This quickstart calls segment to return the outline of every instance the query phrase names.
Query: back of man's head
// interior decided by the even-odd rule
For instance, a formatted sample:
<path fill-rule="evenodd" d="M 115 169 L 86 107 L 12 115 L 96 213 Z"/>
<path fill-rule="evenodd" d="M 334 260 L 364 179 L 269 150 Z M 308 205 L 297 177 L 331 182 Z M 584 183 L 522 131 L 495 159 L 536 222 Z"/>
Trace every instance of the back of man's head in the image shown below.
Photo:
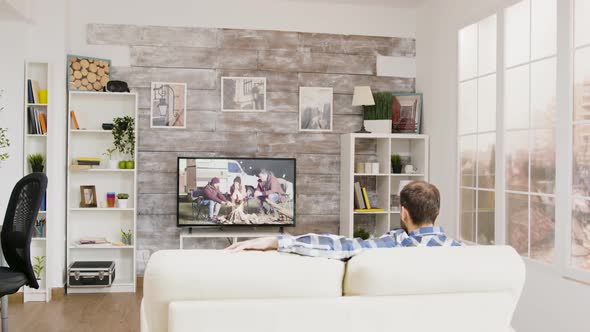
<path fill-rule="evenodd" d="M 439 213 L 440 207 L 440 194 L 438 189 L 433 185 L 424 181 L 413 181 L 405 186 L 400 193 L 400 203 L 408 212 L 414 225 L 421 226 L 434 223 Z"/>

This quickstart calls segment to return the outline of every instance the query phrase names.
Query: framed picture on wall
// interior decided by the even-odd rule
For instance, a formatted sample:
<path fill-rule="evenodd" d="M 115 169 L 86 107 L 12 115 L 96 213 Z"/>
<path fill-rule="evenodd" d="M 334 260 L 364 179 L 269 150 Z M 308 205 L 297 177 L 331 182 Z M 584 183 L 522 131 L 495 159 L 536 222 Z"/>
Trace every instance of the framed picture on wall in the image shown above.
<path fill-rule="evenodd" d="M 411 93 L 407 94 L 393 94 L 392 119 L 392 133 L 414 133 L 419 134 L 421 129 L 422 103 L 422 99 L 423 97 L 421 93 Z"/>
<path fill-rule="evenodd" d="M 150 124 L 151 128 L 174 128 L 179 129 L 186 128 L 186 111 L 187 89 L 187 83 L 156 82 L 151 82 L 151 95 Z"/>
<path fill-rule="evenodd" d="M 227 112 L 266 112 L 266 77 L 221 77 L 221 110 Z"/>
<path fill-rule="evenodd" d="M 331 132 L 333 129 L 333 88 L 319 87 L 300 87 L 299 104 L 299 131 L 320 132 Z"/>
<path fill-rule="evenodd" d="M 67 80 L 67 86 L 68 90 L 93 91 L 104 91 L 105 88 L 110 79 L 110 74 L 111 60 L 98 58 L 74 55 L 67 55 L 67 65 L 68 69 Z"/>
<path fill-rule="evenodd" d="M 83 185 L 85 186 L 80 186 L 80 207 L 83 208 L 97 208 L 96 187 L 93 185 Z"/>

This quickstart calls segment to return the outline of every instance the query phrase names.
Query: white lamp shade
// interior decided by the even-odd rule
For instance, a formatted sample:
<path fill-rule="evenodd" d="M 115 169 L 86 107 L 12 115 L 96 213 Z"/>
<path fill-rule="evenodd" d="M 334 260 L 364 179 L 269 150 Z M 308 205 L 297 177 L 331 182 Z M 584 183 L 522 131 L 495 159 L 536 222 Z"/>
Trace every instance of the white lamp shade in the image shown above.
<path fill-rule="evenodd" d="M 368 86 L 359 86 L 354 88 L 354 93 L 353 97 L 352 106 L 370 106 L 375 105 L 375 104 L 372 92 L 370 87 Z"/>

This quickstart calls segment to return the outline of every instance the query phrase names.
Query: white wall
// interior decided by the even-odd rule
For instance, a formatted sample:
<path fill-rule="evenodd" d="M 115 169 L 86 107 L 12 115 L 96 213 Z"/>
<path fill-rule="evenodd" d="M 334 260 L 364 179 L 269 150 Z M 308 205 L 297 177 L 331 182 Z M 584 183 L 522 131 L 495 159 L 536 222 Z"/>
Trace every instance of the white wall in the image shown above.
<path fill-rule="evenodd" d="M 255 0 L 250 1 L 232 0 L 170 0 L 165 2 L 152 0 L 104 0 L 100 2 L 85 0 L 31 0 L 31 24 L 0 22 L 0 39 L 12 46 L 0 54 L 0 86 L 10 90 L 10 114 L 0 114 L 0 128 L 6 123 L 10 129 L 13 142 L 12 158 L 0 171 L 0 202 L 7 202 L 10 191 L 16 180 L 22 176 L 22 125 L 23 71 L 25 59 L 50 62 L 52 67 L 52 90 L 49 97 L 53 115 L 49 119 L 49 146 L 50 162 L 48 166 L 50 191 L 48 222 L 51 249 L 48 260 L 52 272 L 48 279 L 51 287 L 62 287 L 65 256 L 65 159 L 66 119 L 65 60 L 68 53 L 110 58 L 115 66 L 129 65 L 129 51 L 126 47 L 86 45 L 86 23 L 97 23 L 235 28 L 388 36 L 415 37 L 415 10 L 386 7 L 287 1 Z M 0 204 L 0 211 L 4 216 L 4 209 Z M 98 10 L 88 10 L 99 5 Z"/>
<path fill-rule="evenodd" d="M 458 29 L 486 17 L 516 1 L 512 0 L 432 0 L 417 12 L 417 88 L 424 93 L 425 121 L 425 132 L 431 135 L 431 179 L 440 187 L 443 198 L 443 209 L 441 213 L 441 224 L 452 234 L 456 233 L 458 219 L 457 208 L 457 146 L 456 139 L 457 125 L 457 35 Z M 527 261 L 527 276 L 524 291 L 513 319 L 513 325 L 518 332 L 554 332 L 558 331 L 577 332 L 590 331 L 587 309 L 590 305 L 590 285 L 580 283 L 562 278 L 555 269 Z"/>

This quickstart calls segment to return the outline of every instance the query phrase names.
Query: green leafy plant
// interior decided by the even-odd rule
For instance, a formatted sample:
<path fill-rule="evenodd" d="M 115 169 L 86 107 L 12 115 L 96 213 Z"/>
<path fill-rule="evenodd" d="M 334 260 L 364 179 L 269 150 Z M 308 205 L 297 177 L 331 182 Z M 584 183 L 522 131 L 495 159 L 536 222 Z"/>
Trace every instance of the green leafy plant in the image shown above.
<path fill-rule="evenodd" d="M 126 233 L 125 231 L 121 229 L 120 231 L 122 238 L 122 242 L 126 245 L 131 245 L 132 243 L 132 237 L 133 235 L 131 230 L 128 230 Z"/>
<path fill-rule="evenodd" d="M 135 122 L 133 118 L 129 116 L 125 116 L 123 117 L 118 117 L 113 119 L 114 125 L 112 131 L 114 142 L 115 149 L 124 154 L 130 155 L 132 157 L 134 156 L 135 146 Z"/>
<path fill-rule="evenodd" d="M 391 156 L 391 162 L 392 166 L 401 165 L 402 165 L 402 158 L 399 154 L 395 154 Z"/>
<path fill-rule="evenodd" d="M 27 156 L 27 159 L 31 167 L 34 168 L 38 166 L 43 166 L 44 162 L 44 158 L 43 154 L 39 153 L 34 153 L 36 154 L 31 154 Z"/>
<path fill-rule="evenodd" d="M 391 120 L 392 118 L 393 97 L 393 93 L 389 92 L 377 92 L 373 94 L 375 105 L 371 106 L 364 106 L 364 120 Z"/>
<path fill-rule="evenodd" d="M 359 228 L 361 229 L 356 230 L 353 235 L 355 239 L 356 238 L 360 238 L 364 240 L 366 240 L 370 238 L 370 233 L 363 229 L 363 228 Z"/>
<path fill-rule="evenodd" d="M 34 257 L 35 263 L 33 266 L 33 270 L 38 281 L 39 280 L 41 279 L 41 274 L 45 266 L 45 264 L 46 256 L 36 256 Z"/>
<path fill-rule="evenodd" d="M 0 128 L 0 149 L 4 149 L 10 147 L 10 141 L 8 137 L 7 136 L 8 128 Z M 0 153 L 0 162 L 9 159 L 10 155 L 8 152 L 3 152 L 5 153 Z"/>
<path fill-rule="evenodd" d="M 107 148 L 105 152 L 102 154 L 110 160 L 112 159 L 112 157 L 113 153 L 117 151 L 117 149 L 115 148 Z"/>
<path fill-rule="evenodd" d="M 129 194 L 125 193 L 118 193 L 117 196 L 118 199 L 127 199 L 129 198 Z"/>

